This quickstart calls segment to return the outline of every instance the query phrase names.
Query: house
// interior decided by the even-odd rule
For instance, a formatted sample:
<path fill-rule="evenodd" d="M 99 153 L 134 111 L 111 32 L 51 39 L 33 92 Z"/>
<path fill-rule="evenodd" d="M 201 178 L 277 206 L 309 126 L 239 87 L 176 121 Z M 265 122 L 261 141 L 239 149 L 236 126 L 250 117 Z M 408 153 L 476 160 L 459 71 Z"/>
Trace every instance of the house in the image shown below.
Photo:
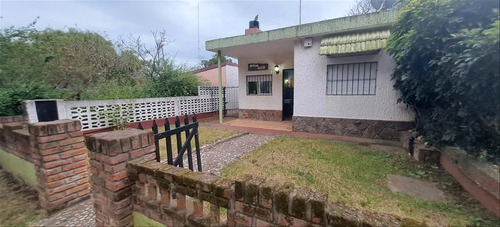
<path fill-rule="evenodd" d="M 230 62 L 223 62 L 221 66 L 222 72 L 222 86 L 233 87 L 238 87 L 238 64 Z M 214 64 L 197 70 L 192 73 L 196 74 L 200 79 L 207 81 L 209 86 L 218 86 L 218 65 Z"/>
<path fill-rule="evenodd" d="M 260 31 L 258 25 L 248 28 L 245 35 L 206 41 L 207 50 L 238 59 L 239 83 L 239 118 L 275 121 L 291 120 L 293 131 L 314 132 L 370 138 L 397 139 L 400 133 L 414 127 L 414 113 L 402 103 L 398 103 L 399 94 L 393 87 L 391 77 L 395 64 L 392 58 L 383 50 L 389 37 L 392 24 L 396 21 L 401 12 L 396 10 L 389 10 L 376 13 L 328 20 L 267 31 Z"/>

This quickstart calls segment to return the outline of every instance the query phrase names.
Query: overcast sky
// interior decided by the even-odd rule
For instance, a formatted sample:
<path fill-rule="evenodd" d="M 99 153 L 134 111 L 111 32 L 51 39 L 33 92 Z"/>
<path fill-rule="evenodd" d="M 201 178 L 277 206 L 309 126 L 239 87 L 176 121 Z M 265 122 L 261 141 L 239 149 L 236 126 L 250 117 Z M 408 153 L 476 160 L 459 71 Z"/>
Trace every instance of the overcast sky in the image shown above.
<path fill-rule="evenodd" d="M 0 28 L 25 26 L 39 17 L 37 28 L 41 29 L 49 27 L 55 29 L 66 29 L 70 27 L 76 27 L 83 30 L 88 30 L 108 35 L 108 39 L 116 41 L 120 35 L 128 35 L 141 36 L 146 43 L 151 43 L 152 39 L 151 32 L 164 29 L 174 42 L 167 47 L 168 55 L 175 56 L 177 63 L 185 63 L 191 66 L 196 65 L 200 59 L 209 59 L 213 53 L 205 51 L 205 41 L 244 34 L 244 30 L 248 27 L 248 22 L 259 14 L 260 29 L 265 31 L 299 24 L 299 0 L 288 1 L 280 0 L 269 1 L 257 0 L 252 1 L 244 0 L 183 0 L 95 0 L 91 1 L 59 0 L 48 1 L 44 0 L 33 1 L 15 0 L 0 0 Z M 326 0 L 320 1 L 302 0 L 302 23 L 307 23 L 336 18 L 345 16 L 348 9 L 354 4 L 354 0 Z M 199 30 L 199 45 L 200 51 L 198 51 L 198 28 Z"/>

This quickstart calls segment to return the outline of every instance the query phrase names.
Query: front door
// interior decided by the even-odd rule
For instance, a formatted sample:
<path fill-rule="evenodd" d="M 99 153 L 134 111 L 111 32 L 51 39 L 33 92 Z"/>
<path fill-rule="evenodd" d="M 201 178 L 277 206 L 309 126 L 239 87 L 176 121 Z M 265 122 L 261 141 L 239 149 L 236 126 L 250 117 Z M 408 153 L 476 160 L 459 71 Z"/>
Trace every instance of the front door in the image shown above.
<path fill-rule="evenodd" d="M 294 86 L 294 70 L 292 69 L 286 69 L 283 72 L 283 120 L 291 120 L 293 115 L 293 108 Z"/>

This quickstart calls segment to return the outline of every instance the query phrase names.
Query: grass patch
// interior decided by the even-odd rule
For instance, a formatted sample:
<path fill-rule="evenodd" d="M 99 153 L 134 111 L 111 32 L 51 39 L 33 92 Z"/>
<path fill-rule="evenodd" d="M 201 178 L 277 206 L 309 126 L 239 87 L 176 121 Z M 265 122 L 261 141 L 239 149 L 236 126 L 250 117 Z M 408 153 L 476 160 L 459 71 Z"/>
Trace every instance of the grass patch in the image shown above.
<path fill-rule="evenodd" d="M 0 226 L 28 226 L 41 219 L 44 218 L 44 211 L 38 208 L 38 201 L 36 192 L 29 188 L 29 186 L 19 184 L 12 176 L 3 170 L 0 170 Z"/>
<path fill-rule="evenodd" d="M 499 225 L 499 219 L 486 213 L 479 204 L 471 200 L 454 180 L 449 175 L 438 169 L 433 167 L 416 163 L 408 155 L 399 155 L 373 150 L 366 147 L 347 143 L 310 139 L 286 137 L 282 136 L 262 146 L 248 155 L 221 170 L 227 178 L 237 178 L 244 174 L 270 178 L 282 182 L 292 182 L 296 185 L 328 191 L 330 201 L 336 203 L 364 210 L 391 214 L 423 221 L 430 225 L 451 225 L 455 226 L 476 225 Z M 392 193 L 388 187 L 386 178 L 389 173 L 438 182 L 441 188 L 453 196 L 453 201 L 443 203 L 424 200 L 401 194 Z"/>
<path fill-rule="evenodd" d="M 220 140 L 240 133 L 240 131 L 231 130 L 225 129 L 217 129 L 213 128 L 199 127 L 199 143 L 200 147 L 209 144 L 213 143 Z M 160 149 L 160 156 L 162 160 L 166 158 L 166 139 L 162 139 L 159 141 Z M 178 152 L 177 147 L 176 137 L 175 135 L 171 137 L 172 143 L 172 147 L 174 159 Z M 182 145 L 186 139 L 186 135 L 184 131 L 181 135 Z M 194 136 L 191 142 L 192 149 L 194 152 L 195 144 Z M 164 132 L 164 127 L 159 127 L 159 133 Z M 175 128 L 175 125 L 171 125 L 171 129 Z"/>

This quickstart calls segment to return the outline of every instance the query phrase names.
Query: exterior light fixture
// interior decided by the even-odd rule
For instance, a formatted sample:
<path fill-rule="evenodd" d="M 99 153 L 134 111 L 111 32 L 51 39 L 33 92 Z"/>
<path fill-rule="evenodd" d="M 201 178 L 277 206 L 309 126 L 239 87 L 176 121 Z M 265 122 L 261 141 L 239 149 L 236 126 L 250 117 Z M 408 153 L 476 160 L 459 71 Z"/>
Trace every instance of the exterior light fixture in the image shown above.
<path fill-rule="evenodd" d="M 279 66 L 277 63 L 274 67 L 274 70 L 276 74 L 279 74 L 280 72 Z"/>

